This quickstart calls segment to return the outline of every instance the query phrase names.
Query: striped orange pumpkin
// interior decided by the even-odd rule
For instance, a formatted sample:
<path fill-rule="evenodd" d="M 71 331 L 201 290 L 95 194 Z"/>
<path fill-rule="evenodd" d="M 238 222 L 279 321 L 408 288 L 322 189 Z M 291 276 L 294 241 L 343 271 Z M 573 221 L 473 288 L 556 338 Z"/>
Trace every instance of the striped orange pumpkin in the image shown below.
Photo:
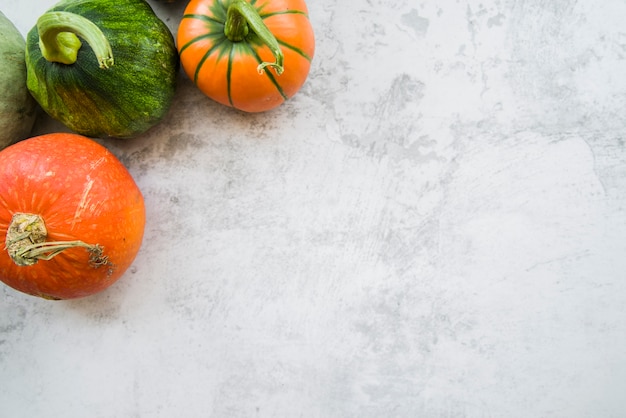
<path fill-rule="evenodd" d="M 315 48 L 314 33 L 308 17 L 308 11 L 304 0 L 191 0 L 186 8 L 178 29 L 177 45 L 184 71 L 202 92 L 219 103 L 248 112 L 261 112 L 275 108 L 294 95 L 300 90 L 308 75 Z"/>

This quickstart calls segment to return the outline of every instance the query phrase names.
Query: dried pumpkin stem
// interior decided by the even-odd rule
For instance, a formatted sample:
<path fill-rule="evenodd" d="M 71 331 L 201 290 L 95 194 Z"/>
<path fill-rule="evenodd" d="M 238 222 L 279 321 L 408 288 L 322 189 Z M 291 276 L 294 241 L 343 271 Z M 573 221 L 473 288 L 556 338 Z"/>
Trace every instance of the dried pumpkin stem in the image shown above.
<path fill-rule="evenodd" d="M 37 21 L 37 29 L 39 33 L 39 44 L 43 57 L 49 61 L 70 65 L 76 63 L 78 52 L 82 44 L 79 37 L 87 41 L 96 55 L 100 68 L 107 68 L 113 65 L 114 61 L 111 47 L 106 37 L 97 25 L 84 17 L 74 13 L 59 11 L 51 11 L 43 14 Z"/>
<path fill-rule="evenodd" d="M 90 254 L 90 264 L 94 267 L 98 267 L 104 265 L 110 265 L 108 257 L 103 254 L 104 248 L 97 244 L 88 244 L 79 240 L 73 241 L 45 241 L 47 236 L 47 231 L 43 219 L 39 215 L 23 213 L 15 213 L 8 228 L 5 243 L 5 247 L 13 261 L 20 266 L 27 266 L 35 264 L 40 260 L 49 260 L 66 250 L 72 248 L 86 248 Z"/>
<path fill-rule="evenodd" d="M 244 0 L 233 0 L 228 8 L 224 31 L 227 38 L 233 42 L 242 42 L 248 35 L 251 30 L 270 50 L 275 58 L 275 62 L 263 62 L 256 68 L 261 75 L 267 67 L 273 67 L 278 75 L 282 74 L 284 70 L 283 64 L 284 60 L 283 53 L 276 38 L 265 24 L 263 20 L 254 6 Z"/>

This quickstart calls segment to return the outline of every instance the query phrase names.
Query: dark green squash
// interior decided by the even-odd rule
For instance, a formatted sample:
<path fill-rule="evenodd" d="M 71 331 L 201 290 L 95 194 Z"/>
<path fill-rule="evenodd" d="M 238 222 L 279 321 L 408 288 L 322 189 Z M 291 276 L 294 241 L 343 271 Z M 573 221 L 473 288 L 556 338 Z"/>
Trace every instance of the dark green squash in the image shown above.
<path fill-rule="evenodd" d="M 46 112 L 75 132 L 92 137 L 133 137 L 146 131 L 161 121 L 171 106 L 176 87 L 179 65 L 178 56 L 173 37 L 169 29 L 144 0 L 63 0 L 39 18 L 37 24 L 29 33 L 26 41 L 27 85 L 33 96 Z"/>
<path fill-rule="evenodd" d="M 30 134 L 37 115 L 37 105 L 28 91 L 26 85 L 26 68 L 24 56 L 25 44 L 23 36 L 10 20 L 0 11 L 0 149 L 25 138 Z"/>

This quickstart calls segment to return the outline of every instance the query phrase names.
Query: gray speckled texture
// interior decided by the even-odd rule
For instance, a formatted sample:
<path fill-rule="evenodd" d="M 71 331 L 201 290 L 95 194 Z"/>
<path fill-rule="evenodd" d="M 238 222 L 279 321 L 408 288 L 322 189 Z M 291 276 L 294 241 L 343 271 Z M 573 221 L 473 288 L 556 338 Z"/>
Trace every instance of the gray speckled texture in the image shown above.
<path fill-rule="evenodd" d="M 308 1 L 318 46 L 310 77 L 298 96 L 274 112 L 247 116 L 210 102 L 181 74 L 177 99 L 166 121 L 138 139 L 104 142 L 127 165 L 145 194 L 148 220 L 144 244 L 132 268 L 114 287 L 83 300 L 51 303 L 0 287 L 0 417 L 131 417 L 517 417 L 618 418 L 626 412 L 626 118 L 626 4 L 621 0 L 507 0 L 418 2 L 379 0 L 363 2 Z M 0 1 L 0 8 L 25 33 L 52 1 Z M 175 32 L 183 6 L 153 1 L 155 9 Z M 62 128 L 45 118 L 36 126 L 36 134 Z"/>

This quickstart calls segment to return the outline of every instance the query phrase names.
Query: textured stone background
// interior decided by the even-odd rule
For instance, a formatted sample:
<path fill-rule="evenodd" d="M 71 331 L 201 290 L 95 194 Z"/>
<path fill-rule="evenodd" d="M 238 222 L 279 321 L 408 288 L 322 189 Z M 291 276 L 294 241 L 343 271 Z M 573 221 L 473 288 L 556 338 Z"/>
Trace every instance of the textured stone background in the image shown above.
<path fill-rule="evenodd" d="M 104 142 L 129 168 L 144 192 L 149 216 L 144 244 L 133 267 L 116 285 L 99 295 L 76 301 L 48 302 L 0 287 L 0 416 L 7 417 L 558 417 L 623 417 L 626 410 L 626 118 L 626 2 L 618 0 L 349 1 L 309 0 L 309 11 L 318 41 L 311 76 L 298 96 L 271 114 L 243 115 L 210 102 L 182 74 L 176 102 L 164 123 L 136 140 Z M 54 1 L 0 1 L 0 9 L 25 33 Z M 175 33 L 184 6 L 150 2 Z M 64 129 L 42 118 L 35 133 Z"/>

